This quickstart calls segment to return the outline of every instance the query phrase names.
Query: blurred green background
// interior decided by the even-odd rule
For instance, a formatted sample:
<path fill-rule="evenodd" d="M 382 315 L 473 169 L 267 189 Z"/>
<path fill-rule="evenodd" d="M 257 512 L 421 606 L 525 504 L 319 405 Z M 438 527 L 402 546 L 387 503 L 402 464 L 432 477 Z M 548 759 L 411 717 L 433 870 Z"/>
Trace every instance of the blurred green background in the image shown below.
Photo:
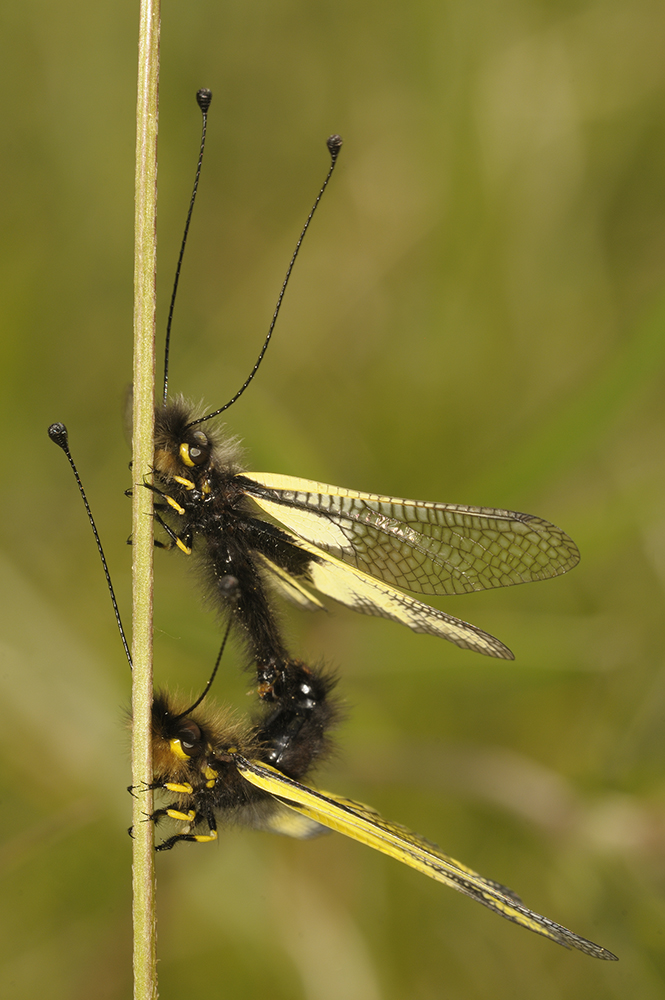
<path fill-rule="evenodd" d="M 198 147 L 197 87 L 214 90 L 208 156 L 177 308 L 171 389 L 219 406 L 243 381 L 264 334 L 296 236 L 327 168 L 326 136 L 336 130 L 346 139 L 339 168 L 304 248 L 264 370 L 227 421 L 248 447 L 250 466 L 391 494 L 528 510 L 564 526 L 581 546 L 582 563 L 571 575 L 548 583 L 441 601 L 441 606 L 501 637 L 516 653 L 515 663 L 493 662 L 390 624 L 334 609 L 327 616 L 288 615 L 293 649 L 337 667 L 348 715 L 335 759 L 317 778 L 322 786 L 366 801 L 522 895 L 528 905 L 618 953 L 620 964 L 599 963 L 538 938 L 397 864 L 336 835 L 305 844 L 235 830 L 213 844 L 158 857 L 160 995 L 368 1000 L 661 998 L 664 988 L 663 590 L 665 565 L 662 375 L 665 364 L 665 8 L 652 0 L 616 2 L 259 2 L 164 4 L 160 133 L 160 338 Z M 137 4 L 28 1 L 2 10 L 2 421 L 6 451 L 2 536 L 2 802 L 0 980 L 11 998 L 126 998 L 130 992 L 130 852 L 126 713 L 130 683 L 89 529 L 63 455 L 46 439 L 47 424 L 64 419 L 100 528 L 125 617 L 129 620 L 129 456 L 121 414 L 131 371 L 133 164 Z M 158 682 L 196 693 L 208 675 L 220 638 L 181 556 L 157 552 L 156 673 Z M 245 712 L 250 681 L 229 655 L 215 695 Z"/>

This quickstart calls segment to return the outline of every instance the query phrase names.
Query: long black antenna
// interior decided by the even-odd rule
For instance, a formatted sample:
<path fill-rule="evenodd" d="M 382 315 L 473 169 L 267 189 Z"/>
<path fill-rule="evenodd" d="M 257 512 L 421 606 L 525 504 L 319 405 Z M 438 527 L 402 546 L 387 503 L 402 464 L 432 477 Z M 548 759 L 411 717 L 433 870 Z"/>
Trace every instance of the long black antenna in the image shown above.
<path fill-rule="evenodd" d="M 133 669 L 131 654 L 128 646 L 106 560 L 102 545 L 90 507 L 80 478 L 75 464 L 69 449 L 67 428 L 64 424 L 59 422 L 51 425 L 48 429 L 49 436 L 65 453 L 75 477 L 84 504 L 97 546 L 103 567 L 121 639 L 130 668 Z"/>
<path fill-rule="evenodd" d="M 222 642 L 215 664 L 213 671 L 202 693 L 196 701 L 184 711 L 173 718 L 176 720 L 188 715 L 204 700 L 214 680 L 218 670 L 230 631 L 231 624 L 231 620 L 229 620 Z"/>
<path fill-rule="evenodd" d="M 168 377 L 170 342 L 171 329 L 175 302 L 183 258 L 194 205 L 197 193 L 205 147 L 207 124 L 207 115 L 212 99 L 212 92 L 208 89 L 201 89 L 197 92 L 196 99 L 202 113 L 202 131 L 199 155 L 195 179 L 180 250 L 170 304 L 165 341 L 163 395 L 162 404 L 166 406 L 168 390 Z"/>
<path fill-rule="evenodd" d="M 233 397 L 220 408 L 191 422 L 188 427 L 204 422 L 221 414 L 236 402 L 247 388 L 256 374 L 266 352 L 272 336 L 281 307 L 285 292 L 299 251 L 314 214 L 325 191 L 334 170 L 343 140 L 338 134 L 329 137 L 326 142 L 331 158 L 331 164 L 324 182 L 317 196 L 297 242 L 280 291 L 268 333 L 254 365 L 249 375 L 243 384 Z"/>
<path fill-rule="evenodd" d="M 98 549 L 107 583 L 120 636 L 130 668 L 134 669 L 130 651 L 126 638 L 115 594 L 102 545 L 83 485 L 69 448 L 67 427 L 62 423 L 58 422 L 51 425 L 48 429 L 49 436 L 65 453 L 76 480 L 88 517 Z M 211 675 L 207 682 L 201 695 L 189 708 L 174 718 L 178 719 L 187 715 L 197 707 L 206 696 L 216 676 L 229 635 L 231 624 L 231 619 L 227 626 L 217 658 Z M 229 578 L 228 586 L 232 591 L 234 578 Z"/>

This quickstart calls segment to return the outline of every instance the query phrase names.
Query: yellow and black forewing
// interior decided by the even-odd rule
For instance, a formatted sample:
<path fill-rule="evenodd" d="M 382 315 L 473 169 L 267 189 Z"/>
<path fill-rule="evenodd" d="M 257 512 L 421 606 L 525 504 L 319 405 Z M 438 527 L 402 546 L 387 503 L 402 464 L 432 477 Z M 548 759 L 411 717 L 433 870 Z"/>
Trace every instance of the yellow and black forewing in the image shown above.
<path fill-rule="evenodd" d="M 495 637 L 473 625 L 414 599 L 400 590 L 349 565 L 289 532 L 293 545 L 312 557 L 304 566 L 302 580 L 317 591 L 360 613 L 385 618 L 406 626 L 418 633 L 441 637 L 460 647 L 501 659 L 514 659 L 512 651 Z M 280 571 L 277 577 L 277 568 L 265 558 L 264 566 L 273 575 L 282 593 L 289 596 L 285 583 L 289 578 L 294 586 L 299 582 Z M 317 602 L 312 598 L 311 604 L 314 608 Z M 300 594 L 299 603 L 305 604 Z"/>
<path fill-rule="evenodd" d="M 287 806 L 309 819 L 373 848 L 466 895 L 506 918 L 567 948 L 575 948 L 593 957 L 608 960 L 617 960 L 614 954 L 551 920 L 527 908 L 516 894 L 501 884 L 485 878 L 466 866 L 441 852 L 436 846 L 400 825 L 389 822 L 368 806 L 330 793 L 314 790 L 287 777 L 269 765 L 246 759 L 240 754 L 229 751 L 239 772 L 249 782 L 276 797 Z"/>
<path fill-rule="evenodd" d="M 274 519 L 305 540 L 375 578 L 417 593 L 453 595 L 547 579 L 567 572 L 579 562 L 579 549 L 566 533 L 546 520 L 527 514 L 507 510 L 420 501 L 359 492 L 294 477 L 265 473 L 243 473 L 238 479 L 255 502 Z"/>

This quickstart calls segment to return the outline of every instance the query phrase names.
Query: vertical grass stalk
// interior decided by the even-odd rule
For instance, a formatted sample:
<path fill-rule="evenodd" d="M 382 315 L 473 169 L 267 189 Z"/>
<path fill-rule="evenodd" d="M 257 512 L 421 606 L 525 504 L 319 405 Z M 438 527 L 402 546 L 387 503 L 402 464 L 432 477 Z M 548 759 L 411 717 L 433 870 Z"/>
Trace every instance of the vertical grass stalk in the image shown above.
<path fill-rule="evenodd" d="M 154 342 L 156 287 L 156 210 L 160 0 L 140 0 L 135 192 L 134 338 L 133 391 L 133 494 L 132 525 L 133 549 L 133 593 L 132 784 L 141 789 L 152 782 L 151 731 L 151 710 L 153 686 L 152 657 L 153 549 L 152 494 L 140 485 L 149 477 L 153 462 L 154 414 Z M 152 792 L 136 794 L 133 812 L 133 932 L 134 1000 L 154 1000 L 157 996 L 154 856 L 152 823 L 145 823 L 145 814 L 152 811 Z"/>

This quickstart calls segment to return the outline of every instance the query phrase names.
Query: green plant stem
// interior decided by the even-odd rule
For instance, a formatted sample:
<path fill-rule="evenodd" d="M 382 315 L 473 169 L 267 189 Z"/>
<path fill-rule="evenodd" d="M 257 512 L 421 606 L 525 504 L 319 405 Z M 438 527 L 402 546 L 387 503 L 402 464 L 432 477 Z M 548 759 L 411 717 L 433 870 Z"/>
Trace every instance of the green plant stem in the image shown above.
<path fill-rule="evenodd" d="M 133 595 L 132 784 L 139 790 L 152 783 L 151 714 L 153 686 L 152 659 L 153 544 L 152 494 L 141 486 L 149 478 L 154 456 L 154 341 L 155 307 L 157 155 L 160 0 L 140 0 L 135 197 L 134 344 L 133 397 Z M 151 791 L 136 793 L 133 812 L 133 868 L 134 1000 L 154 1000 L 157 996 L 155 898 L 153 826 L 144 819 L 154 809 Z"/>

